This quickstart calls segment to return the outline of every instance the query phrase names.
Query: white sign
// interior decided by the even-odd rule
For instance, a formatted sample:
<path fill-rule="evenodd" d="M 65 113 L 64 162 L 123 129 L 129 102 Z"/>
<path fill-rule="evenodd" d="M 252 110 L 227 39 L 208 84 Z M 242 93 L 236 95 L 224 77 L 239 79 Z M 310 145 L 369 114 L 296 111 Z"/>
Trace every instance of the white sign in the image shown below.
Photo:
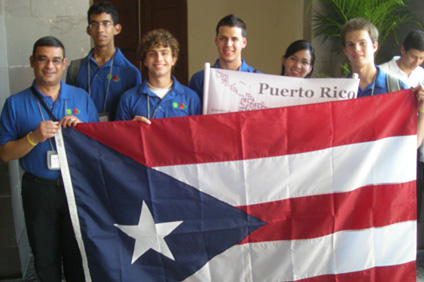
<path fill-rule="evenodd" d="M 205 64 L 203 114 L 210 114 L 254 110 L 323 102 L 351 99 L 356 98 L 359 82 L 359 78 L 296 78 L 292 77 L 234 71 L 215 68 L 210 68 L 209 62 Z"/>

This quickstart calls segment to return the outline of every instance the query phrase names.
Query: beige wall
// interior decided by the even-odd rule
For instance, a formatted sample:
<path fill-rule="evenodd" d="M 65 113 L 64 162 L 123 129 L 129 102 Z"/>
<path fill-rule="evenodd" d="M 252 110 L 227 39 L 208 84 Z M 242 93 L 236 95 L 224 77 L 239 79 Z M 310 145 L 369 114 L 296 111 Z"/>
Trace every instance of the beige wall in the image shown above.
<path fill-rule="evenodd" d="M 275 74 L 279 74 L 281 70 L 281 58 L 288 45 L 295 40 L 303 38 L 304 6 L 304 0 L 234 0 L 232 1 L 220 0 L 211 1 L 207 0 L 187 0 L 188 14 L 188 30 L 189 76 L 203 68 L 205 62 L 214 63 L 217 57 L 217 51 L 214 42 L 216 25 L 221 18 L 232 13 L 241 18 L 247 24 L 247 46 L 243 53 L 243 57 L 249 65 L 265 73 Z"/>

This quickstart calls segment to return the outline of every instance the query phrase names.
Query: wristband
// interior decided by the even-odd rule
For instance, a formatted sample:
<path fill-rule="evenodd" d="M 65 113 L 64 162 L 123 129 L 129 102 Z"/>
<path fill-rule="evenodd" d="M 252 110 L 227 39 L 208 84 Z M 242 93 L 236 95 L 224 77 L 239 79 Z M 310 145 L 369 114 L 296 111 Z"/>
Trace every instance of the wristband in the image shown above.
<path fill-rule="evenodd" d="M 33 132 L 32 131 L 28 133 L 26 137 L 27 137 L 27 140 L 30 145 L 35 146 L 39 143 L 36 143 L 31 140 L 29 135 Z"/>

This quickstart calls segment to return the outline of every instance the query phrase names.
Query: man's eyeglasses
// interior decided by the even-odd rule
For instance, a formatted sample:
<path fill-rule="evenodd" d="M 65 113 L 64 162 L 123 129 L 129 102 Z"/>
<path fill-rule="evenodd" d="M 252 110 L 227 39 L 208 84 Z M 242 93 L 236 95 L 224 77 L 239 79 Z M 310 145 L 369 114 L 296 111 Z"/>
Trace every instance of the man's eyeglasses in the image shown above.
<path fill-rule="evenodd" d="M 112 26 L 114 24 L 110 21 L 104 21 L 99 23 L 97 22 L 91 22 L 89 25 L 90 29 L 98 29 L 100 26 L 104 28 L 108 28 Z"/>
<path fill-rule="evenodd" d="M 50 61 L 56 66 L 58 66 L 62 64 L 64 60 L 64 59 L 55 58 L 51 59 L 51 60 L 46 57 L 40 57 L 36 59 L 36 62 L 39 64 L 46 65 L 50 63 Z"/>

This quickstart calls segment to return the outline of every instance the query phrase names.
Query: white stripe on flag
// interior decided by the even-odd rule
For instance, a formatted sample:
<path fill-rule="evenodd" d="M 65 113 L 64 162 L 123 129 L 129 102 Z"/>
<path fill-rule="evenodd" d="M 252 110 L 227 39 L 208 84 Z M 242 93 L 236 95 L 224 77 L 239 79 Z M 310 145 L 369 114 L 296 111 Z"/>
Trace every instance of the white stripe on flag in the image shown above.
<path fill-rule="evenodd" d="M 154 168 L 173 177 L 229 204 L 235 206 L 249 205 L 269 202 L 291 198 L 338 192 L 348 192 L 364 186 L 378 184 L 388 184 L 408 182 L 416 179 L 416 135 L 406 136 L 391 137 L 376 141 L 352 144 L 299 154 L 238 161 L 158 167 Z M 239 180 L 244 178 L 244 182 Z"/>
<path fill-rule="evenodd" d="M 237 245 L 212 259 L 200 270 L 184 281 L 188 282 L 226 281 L 230 282 L 241 281 L 291 281 L 329 274 L 340 274 L 360 271 L 372 268 L 404 264 L 415 260 L 416 251 L 416 221 L 407 221 L 379 228 L 374 228 L 359 230 L 342 231 L 318 238 L 303 240 L 264 242 L 251 244 Z"/>

